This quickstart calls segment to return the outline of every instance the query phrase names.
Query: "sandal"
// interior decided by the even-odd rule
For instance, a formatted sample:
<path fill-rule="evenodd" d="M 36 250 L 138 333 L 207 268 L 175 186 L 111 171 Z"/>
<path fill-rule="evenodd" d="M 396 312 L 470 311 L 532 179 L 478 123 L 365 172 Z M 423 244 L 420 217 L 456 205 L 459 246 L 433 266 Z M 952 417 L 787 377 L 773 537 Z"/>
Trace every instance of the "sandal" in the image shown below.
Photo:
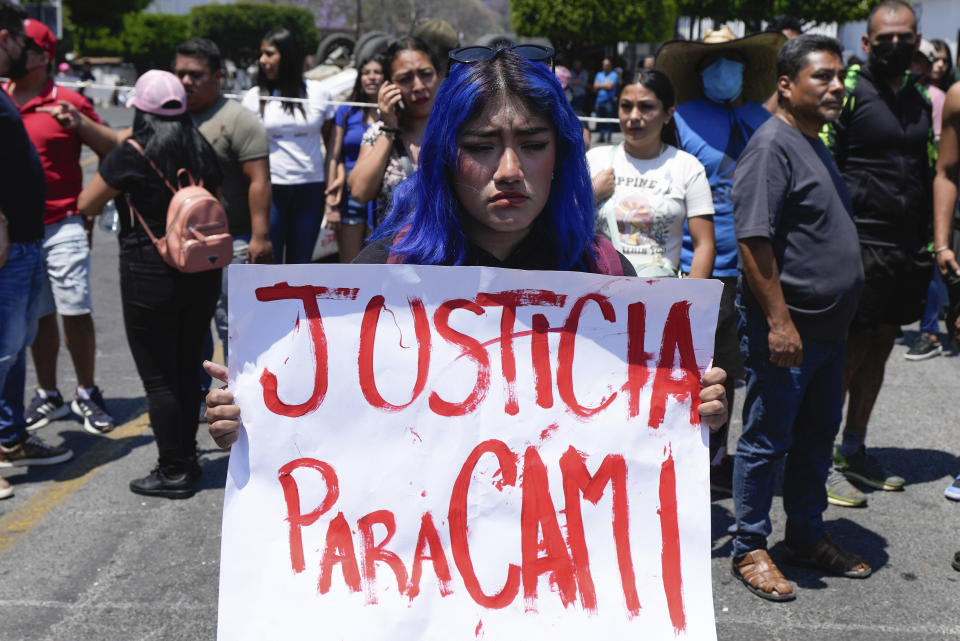
<path fill-rule="evenodd" d="M 733 559 L 731 570 L 732 575 L 741 581 L 752 593 L 766 600 L 780 602 L 793 600 L 796 596 L 791 583 L 787 580 L 774 563 L 765 549 L 756 549 L 749 552 L 742 557 Z"/>
<path fill-rule="evenodd" d="M 805 550 L 795 549 L 786 546 L 786 561 L 793 565 L 815 568 L 834 575 L 860 579 L 867 578 L 872 573 L 872 569 L 866 561 L 860 557 L 846 551 L 833 541 L 825 531 L 818 542 L 811 548 Z"/>

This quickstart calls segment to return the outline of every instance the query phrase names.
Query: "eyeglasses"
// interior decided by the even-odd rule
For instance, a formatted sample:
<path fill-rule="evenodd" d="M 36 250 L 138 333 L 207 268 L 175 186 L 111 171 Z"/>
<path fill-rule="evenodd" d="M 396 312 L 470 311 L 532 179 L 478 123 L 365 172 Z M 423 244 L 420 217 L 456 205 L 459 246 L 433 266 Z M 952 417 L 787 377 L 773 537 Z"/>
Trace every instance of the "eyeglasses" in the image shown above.
<path fill-rule="evenodd" d="M 533 44 L 521 44 L 505 47 L 496 48 L 477 45 L 462 47 L 450 51 L 448 55 L 449 59 L 458 63 L 467 64 L 490 61 L 502 52 L 508 51 L 528 61 L 550 63 L 551 70 L 554 70 L 554 50 L 549 47 Z"/>

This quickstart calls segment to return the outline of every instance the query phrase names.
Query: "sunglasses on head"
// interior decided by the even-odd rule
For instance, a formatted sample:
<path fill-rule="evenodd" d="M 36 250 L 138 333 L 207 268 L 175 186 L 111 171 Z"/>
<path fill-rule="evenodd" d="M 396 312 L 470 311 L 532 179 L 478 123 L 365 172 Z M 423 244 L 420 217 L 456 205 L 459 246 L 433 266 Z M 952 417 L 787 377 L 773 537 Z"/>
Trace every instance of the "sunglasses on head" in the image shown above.
<path fill-rule="evenodd" d="M 549 47 L 533 44 L 521 44 L 496 48 L 476 45 L 457 48 L 448 52 L 449 59 L 458 63 L 467 64 L 490 61 L 502 52 L 508 51 L 528 61 L 548 63 L 554 71 L 554 50 Z"/>

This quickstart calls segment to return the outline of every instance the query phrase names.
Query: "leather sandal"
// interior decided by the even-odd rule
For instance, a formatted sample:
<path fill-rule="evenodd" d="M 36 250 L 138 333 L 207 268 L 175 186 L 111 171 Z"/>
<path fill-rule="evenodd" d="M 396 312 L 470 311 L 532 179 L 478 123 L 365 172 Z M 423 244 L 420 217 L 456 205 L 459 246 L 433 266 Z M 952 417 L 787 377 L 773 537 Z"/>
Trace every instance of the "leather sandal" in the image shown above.
<path fill-rule="evenodd" d="M 792 584 L 787 580 L 774 563 L 765 549 L 756 549 L 749 552 L 742 557 L 733 559 L 731 570 L 734 577 L 738 579 L 754 594 L 764 599 L 778 602 L 794 600 L 796 596 Z"/>
<path fill-rule="evenodd" d="M 856 555 L 846 551 L 833 541 L 825 531 L 820 539 L 811 549 L 793 549 L 786 545 L 786 559 L 789 564 L 818 569 L 830 574 L 851 578 L 867 578 L 872 573 L 872 569 L 864 559 Z"/>

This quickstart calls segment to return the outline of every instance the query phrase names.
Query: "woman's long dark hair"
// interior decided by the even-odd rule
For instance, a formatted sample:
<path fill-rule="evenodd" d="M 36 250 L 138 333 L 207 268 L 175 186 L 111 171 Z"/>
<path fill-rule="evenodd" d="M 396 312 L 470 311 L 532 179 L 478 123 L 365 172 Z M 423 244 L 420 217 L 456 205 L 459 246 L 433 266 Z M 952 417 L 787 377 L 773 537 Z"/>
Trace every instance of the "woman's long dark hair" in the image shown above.
<path fill-rule="evenodd" d="M 144 149 L 145 153 L 164 174 L 167 180 L 176 187 L 177 173 L 180 168 L 187 169 L 195 179 L 202 179 L 205 187 L 215 194 L 222 183 L 222 174 L 215 151 L 194 126 L 190 116 L 187 112 L 179 116 L 168 117 L 158 116 L 136 109 L 133 124 L 133 137 Z"/>
<path fill-rule="evenodd" d="M 381 54 L 373 54 L 358 62 L 356 66 L 357 72 L 357 78 L 351 95 L 349 99 L 352 102 L 369 102 L 370 98 L 366 94 L 363 87 L 362 78 L 362 70 L 369 62 L 376 62 L 380 65 L 385 79 L 387 74 L 387 64 Z M 376 97 L 373 101 L 376 102 Z"/>
<path fill-rule="evenodd" d="M 953 57 L 948 44 L 944 41 L 940 39 L 931 39 L 930 42 L 936 52 L 940 54 L 946 53 L 947 68 L 942 78 L 936 83 L 938 87 L 944 91 L 948 90 L 955 80 L 953 76 Z"/>
<path fill-rule="evenodd" d="M 642 69 L 637 72 L 633 82 L 623 85 L 620 90 L 621 95 L 626 86 L 633 85 L 640 85 L 652 92 L 661 103 L 665 111 L 675 105 L 675 91 L 668 76 L 661 71 L 654 69 Z M 672 117 L 663 127 L 661 133 L 661 140 L 668 145 L 678 146 L 678 139 L 675 121 Z"/>
<path fill-rule="evenodd" d="M 268 43 L 276 48 L 280 56 L 277 79 L 273 82 L 267 79 L 262 68 L 258 67 L 257 83 L 261 95 L 272 95 L 275 90 L 279 90 L 281 96 L 291 98 L 303 98 L 306 94 L 306 87 L 303 77 L 304 54 L 299 43 L 293 33 L 285 28 L 278 28 L 270 31 L 264 35 L 262 41 Z M 297 109 L 305 116 L 305 111 L 302 103 L 285 101 L 281 103 L 284 110 L 291 114 Z M 260 101 L 260 112 L 262 117 L 266 101 Z"/>
<path fill-rule="evenodd" d="M 383 55 L 385 61 L 384 68 L 385 77 L 392 82 L 392 65 L 399 54 L 405 51 L 417 51 L 422 53 L 428 57 L 433 67 L 437 74 L 441 73 L 440 62 L 435 51 L 421 39 L 414 36 L 405 36 L 392 41 L 388 46 Z"/>

